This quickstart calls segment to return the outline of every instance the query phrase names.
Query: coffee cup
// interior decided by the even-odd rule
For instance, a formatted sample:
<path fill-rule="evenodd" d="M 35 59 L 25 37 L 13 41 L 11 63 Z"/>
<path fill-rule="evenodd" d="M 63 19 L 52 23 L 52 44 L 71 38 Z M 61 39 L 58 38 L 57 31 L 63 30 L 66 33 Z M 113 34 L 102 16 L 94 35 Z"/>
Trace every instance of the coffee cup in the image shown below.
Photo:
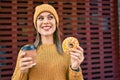
<path fill-rule="evenodd" d="M 26 53 L 24 57 L 31 57 L 33 62 L 36 63 L 36 47 L 33 45 L 27 45 L 23 47 L 22 46 L 22 51 Z"/>

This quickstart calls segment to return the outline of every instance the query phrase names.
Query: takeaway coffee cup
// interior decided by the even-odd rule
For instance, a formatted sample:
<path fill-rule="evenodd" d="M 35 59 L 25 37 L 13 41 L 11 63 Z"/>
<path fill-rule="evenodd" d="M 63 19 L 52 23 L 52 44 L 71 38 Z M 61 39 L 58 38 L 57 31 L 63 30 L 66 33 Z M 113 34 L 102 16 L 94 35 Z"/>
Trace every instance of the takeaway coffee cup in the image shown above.
<path fill-rule="evenodd" d="M 23 50 L 26 54 L 25 57 L 31 57 L 34 63 L 36 63 L 36 47 L 33 45 L 27 45 L 23 47 L 22 48 L 22 52 Z"/>

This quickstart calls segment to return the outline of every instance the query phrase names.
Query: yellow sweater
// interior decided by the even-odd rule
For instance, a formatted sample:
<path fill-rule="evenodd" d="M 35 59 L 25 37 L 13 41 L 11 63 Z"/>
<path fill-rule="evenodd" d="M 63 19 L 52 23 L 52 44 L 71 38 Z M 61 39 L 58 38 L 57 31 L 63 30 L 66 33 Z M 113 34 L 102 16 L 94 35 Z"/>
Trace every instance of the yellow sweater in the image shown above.
<path fill-rule="evenodd" d="M 19 68 L 19 55 L 18 56 L 16 67 L 14 73 L 12 77 L 12 80 L 83 80 L 83 77 L 81 69 L 80 70 L 79 72 L 73 71 L 70 67 L 70 56 L 66 54 L 60 54 L 58 53 L 55 45 L 54 44 L 46 45 L 44 44 L 37 48 L 37 62 L 36 62 L 37 64 L 33 67 L 31 69 L 30 68 L 28 73 L 22 73 Z M 20 50 L 19 54 L 22 52 Z"/>

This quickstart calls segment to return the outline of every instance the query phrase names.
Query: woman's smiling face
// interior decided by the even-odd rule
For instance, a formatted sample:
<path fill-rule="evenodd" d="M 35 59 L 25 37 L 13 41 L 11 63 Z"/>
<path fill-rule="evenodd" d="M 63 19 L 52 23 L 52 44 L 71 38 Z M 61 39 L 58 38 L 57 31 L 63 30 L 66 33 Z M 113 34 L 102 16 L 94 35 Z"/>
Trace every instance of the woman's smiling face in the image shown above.
<path fill-rule="evenodd" d="M 41 36 L 53 36 L 54 31 L 55 33 L 56 27 L 56 22 L 55 18 L 51 13 L 47 12 L 43 12 L 38 16 L 37 21 L 37 29 Z"/>

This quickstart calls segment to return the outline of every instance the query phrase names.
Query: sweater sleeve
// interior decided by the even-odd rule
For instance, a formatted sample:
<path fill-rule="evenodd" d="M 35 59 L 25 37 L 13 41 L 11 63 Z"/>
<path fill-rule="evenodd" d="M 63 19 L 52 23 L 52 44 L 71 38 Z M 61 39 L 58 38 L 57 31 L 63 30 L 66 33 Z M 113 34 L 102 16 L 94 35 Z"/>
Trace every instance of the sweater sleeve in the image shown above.
<path fill-rule="evenodd" d="M 68 57 L 68 80 L 84 80 L 81 67 L 78 68 L 80 69 L 79 72 L 72 70 L 70 66 L 71 61 L 70 56 L 69 54 Z"/>
<path fill-rule="evenodd" d="M 20 72 L 22 71 L 20 70 L 19 65 L 20 55 L 22 51 L 20 49 L 20 52 L 19 52 L 17 60 L 15 69 L 13 74 L 11 80 L 27 80 L 27 73 Z"/>
<path fill-rule="evenodd" d="M 84 80 L 83 77 L 82 71 L 80 67 L 80 71 L 78 72 L 72 70 L 70 66 L 69 69 L 69 80 Z"/>

